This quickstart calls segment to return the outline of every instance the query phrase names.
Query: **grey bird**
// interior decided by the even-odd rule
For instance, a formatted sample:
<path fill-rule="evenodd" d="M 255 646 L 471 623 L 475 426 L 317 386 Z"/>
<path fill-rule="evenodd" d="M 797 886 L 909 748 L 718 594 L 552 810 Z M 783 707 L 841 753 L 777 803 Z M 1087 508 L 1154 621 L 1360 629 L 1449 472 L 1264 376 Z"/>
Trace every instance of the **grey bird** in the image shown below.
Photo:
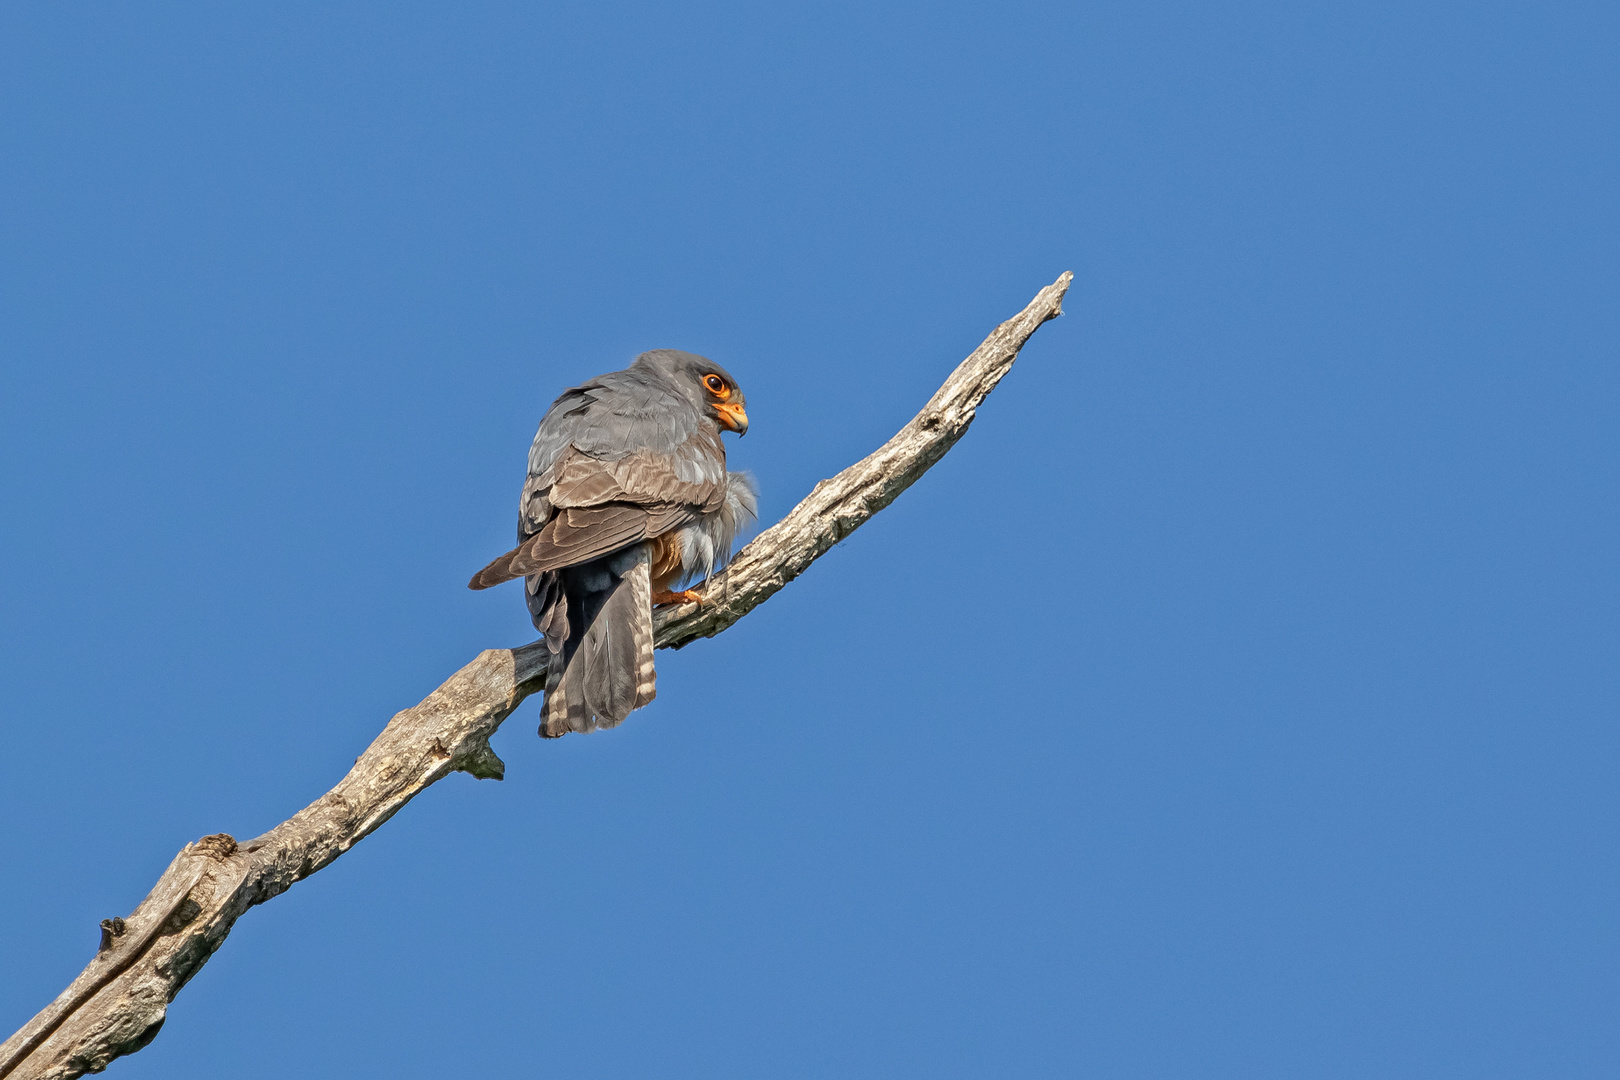
<path fill-rule="evenodd" d="M 614 726 L 655 697 L 652 615 L 653 604 L 698 602 L 698 593 L 669 591 L 684 579 L 709 576 L 729 559 L 736 535 L 757 516 L 757 492 L 750 475 L 728 471 L 722 431 L 747 432 L 745 398 L 733 377 L 713 361 L 691 353 L 662 349 L 643 353 L 625 370 L 609 373 L 565 391 L 545 413 L 532 445 L 520 505 L 517 547 L 489 563 L 468 584 L 476 590 L 523 577 L 530 614 L 550 653 L 540 735 L 550 737 Z"/>

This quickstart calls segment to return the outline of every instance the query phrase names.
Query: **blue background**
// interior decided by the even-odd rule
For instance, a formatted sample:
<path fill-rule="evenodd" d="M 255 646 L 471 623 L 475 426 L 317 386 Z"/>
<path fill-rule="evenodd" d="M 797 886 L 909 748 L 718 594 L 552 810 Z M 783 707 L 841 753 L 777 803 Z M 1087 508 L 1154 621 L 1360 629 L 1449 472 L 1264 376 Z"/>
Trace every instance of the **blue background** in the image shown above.
<path fill-rule="evenodd" d="M 895 431 L 983 336 L 1066 268 L 1078 273 L 1065 318 L 1043 327 L 961 445 L 898 502 L 724 637 L 660 656 L 660 699 L 615 732 L 540 743 L 531 700 L 497 737 L 505 783 L 448 778 L 328 870 L 247 916 L 119 1077 L 551 1075 L 573 1077 L 1612 1077 L 1620 1059 L 1617 657 L 1620 17 L 1611 3 L 1400 3 L 1357 5 L 1134 3 L 955 5 L 7 5 L 0 12 L 0 660 L 6 763 L 0 786 L 0 1027 L 9 1033 L 52 998 L 93 954 L 98 919 L 131 910 L 181 844 L 213 831 L 253 836 L 325 792 L 385 722 L 483 649 L 532 640 L 517 589 L 468 593 L 467 576 L 509 544 L 529 437 L 556 391 L 662 345 L 710 354 L 740 377 L 754 426 L 731 460 L 758 473 L 766 522 Z"/>

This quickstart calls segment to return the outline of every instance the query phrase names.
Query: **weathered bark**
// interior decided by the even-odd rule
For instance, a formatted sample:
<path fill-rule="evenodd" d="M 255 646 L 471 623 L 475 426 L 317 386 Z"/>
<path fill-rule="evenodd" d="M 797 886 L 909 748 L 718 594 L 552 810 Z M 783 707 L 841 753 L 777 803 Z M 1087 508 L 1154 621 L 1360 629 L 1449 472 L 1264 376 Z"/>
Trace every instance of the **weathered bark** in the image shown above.
<path fill-rule="evenodd" d="M 521 701 L 542 688 L 547 651 L 538 643 L 515 649 L 483 652 L 415 707 L 396 714 L 334 789 L 270 831 L 242 844 L 223 834 L 203 838 L 180 851 L 146 899 L 127 919 L 104 921 L 101 951 L 61 995 L 0 1047 L 0 1080 L 63 1080 L 102 1070 L 113 1058 L 139 1050 L 152 1040 L 165 1019 L 167 1005 L 223 942 L 239 916 L 335 860 L 431 784 L 458 769 L 479 778 L 501 779 L 504 767 L 488 740 Z M 1011 367 L 1021 347 L 1043 322 L 1058 315 L 1072 275 L 1066 272 L 1012 319 L 1002 324 L 954 371 L 924 408 L 878 451 L 816 487 L 789 515 L 748 544 L 725 571 L 705 586 L 706 602 L 657 611 L 656 645 L 671 649 L 719 633 L 779 590 L 921 476 L 966 432 L 979 405 Z"/>

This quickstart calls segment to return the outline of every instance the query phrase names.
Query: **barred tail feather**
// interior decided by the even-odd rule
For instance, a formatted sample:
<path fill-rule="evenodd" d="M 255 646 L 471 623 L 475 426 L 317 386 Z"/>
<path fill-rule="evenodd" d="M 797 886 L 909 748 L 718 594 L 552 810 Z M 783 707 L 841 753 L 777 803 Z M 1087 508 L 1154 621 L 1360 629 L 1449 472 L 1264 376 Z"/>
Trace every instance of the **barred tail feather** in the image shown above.
<path fill-rule="evenodd" d="M 632 711 L 652 701 L 656 694 L 652 627 L 649 553 L 645 544 L 637 544 L 598 561 L 560 571 L 561 603 L 567 603 L 567 635 L 548 672 L 541 735 L 549 737 L 616 726 Z"/>

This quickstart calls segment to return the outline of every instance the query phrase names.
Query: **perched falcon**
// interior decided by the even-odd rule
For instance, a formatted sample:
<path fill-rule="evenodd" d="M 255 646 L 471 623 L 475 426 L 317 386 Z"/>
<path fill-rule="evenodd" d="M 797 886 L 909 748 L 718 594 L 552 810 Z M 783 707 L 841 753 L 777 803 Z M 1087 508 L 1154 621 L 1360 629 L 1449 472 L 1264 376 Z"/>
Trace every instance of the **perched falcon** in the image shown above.
<path fill-rule="evenodd" d="M 468 584 L 474 590 L 524 577 L 529 611 L 551 654 L 540 733 L 547 737 L 614 726 L 656 696 L 651 609 L 654 604 L 698 601 L 696 593 L 669 591 L 685 578 L 709 575 L 729 558 L 734 537 L 757 515 L 757 494 L 750 476 L 728 471 L 721 432 L 746 433 L 748 422 L 741 388 L 723 368 L 701 356 L 673 350 L 642 353 L 629 367 L 565 391 L 544 415 L 531 448 L 527 478 L 521 496 L 517 547 L 486 565 Z"/>

